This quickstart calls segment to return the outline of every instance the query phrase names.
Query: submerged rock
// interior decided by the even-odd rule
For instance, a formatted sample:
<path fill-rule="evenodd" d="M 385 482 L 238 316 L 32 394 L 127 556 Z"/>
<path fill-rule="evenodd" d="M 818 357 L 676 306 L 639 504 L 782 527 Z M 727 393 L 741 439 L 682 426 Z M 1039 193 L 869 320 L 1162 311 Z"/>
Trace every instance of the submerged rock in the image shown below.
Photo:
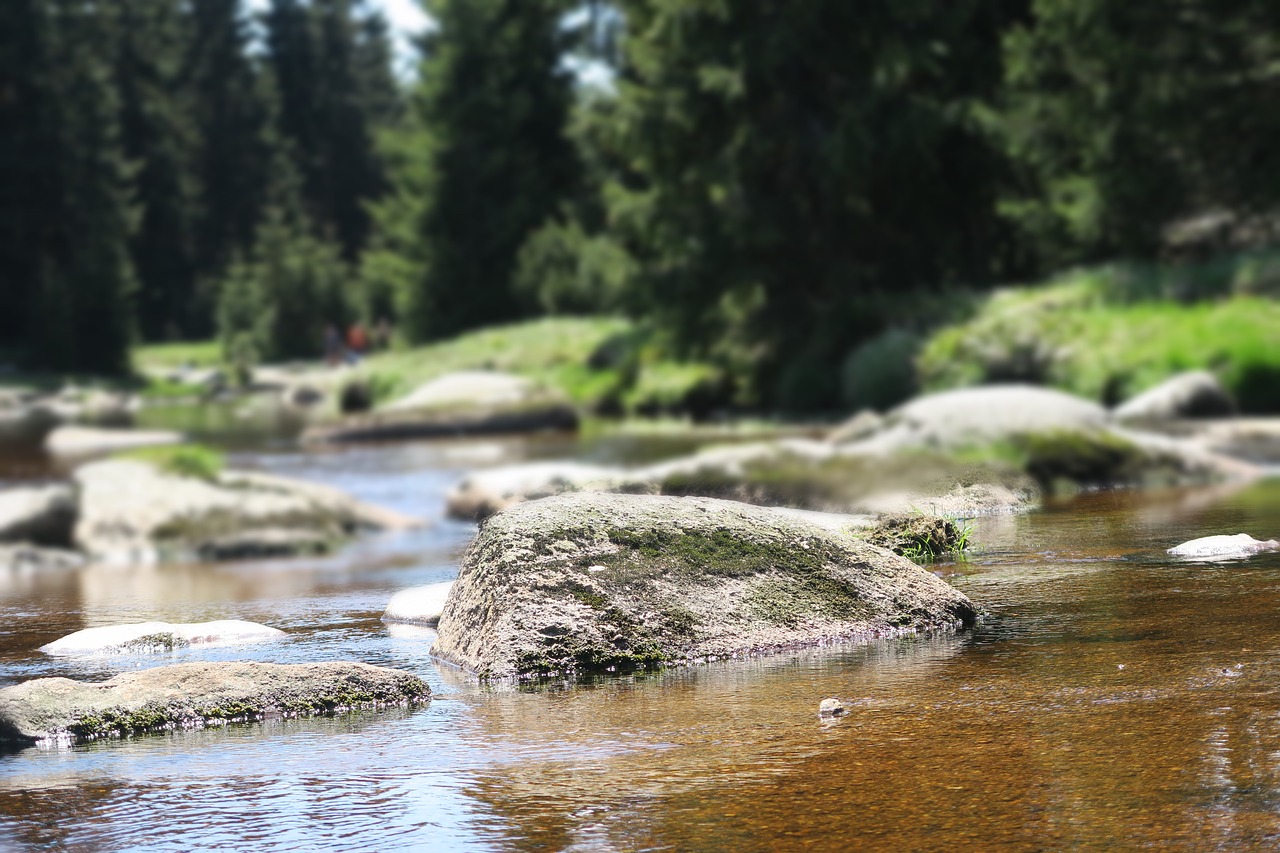
<path fill-rule="evenodd" d="M 47 452 L 56 456 L 86 456 L 139 448 L 180 444 L 184 439 L 179 433 L 159 430 L 151 431 L 124 429 L 110 429 L 64 426 L 56 429 L 46 437 L 44 446 Z"/>
<path fill-rule="evenodd" d="M 118 459 L 99 462 L 78 469 L 74 478 L 80 490 L 80 512 L 75 531 L 76 545 L 96 560 L 115 563 L 151 563 L 163 559 L 223 559 L 327 551 L 334 543 L 357 533 L 406 526 L 414 522 L 396 513 L 366 505 L 336 490 L 318 485 L 250 472 L 225 472 L 208 479 L 167 472 L 146 461 Z"/>
<path fill-rule="evenodd" d="M 1169 555 L 1186 559 L 1224 559 L 1243 558 L 1262 552 L 1280 549 L 1280 543 L 1275 540 L 1260 541 L 1247 534 L 1240 533 L 1233 535 L 1217 535 L 1200 538 L 1183 543 L 1166 551 Z"/>
<path fill-rule="evenodd" d="M 39 545 L 70 546 L 77 508 L 76 494 L 67 483 L 46 486 L 0 490 L 0 542 L 25 542 Z"/>
<path fill-rule="evenodd" d="M 450 592 L 454 585 L 454 580 L 435 584 L 403 590 L 393 595 L 386 608 L 382 620 L 386 622 L 422 625 L 429 627 L 436 627 Z"/>
<path fill-rule="evenodd" d="M 846 715 L 850 712 L 845 704 L 838 698 L 826 698 L 820 702 L 819 709 L 819 716 L 823 718 L 832 718 Z"/>
<path fill-rule="evenodd" d="M 428 382 L 411 393 L 371 414 L 354 416 L 330 425 L 313 427 L 303 435 L 305 442 L 347 442 L 439 437 L 475 434 L 513 433 L 577 429 L 579 413 L 563 392 L 542 386 L 522 377 L 492 372 L 475 371 L 449 374 Z"/>
<path fill-rule="evenodd" d="M 487 520 L 461 562 L 459 576 L 444 608 L 433 653 L 486 678 L 601 671 L 746 656 L 835 640 L 860 639 L 972 624 L 976 611 L 964 595 L 910 561 L 854 537 L 790 513 L 714 499 L 584 493 L 525 502 Z"/>
<path fill-rule="evenodd" d="M 1226 417 L 1234 413 L 1235 405 L 1230 395 L 1213 374 L 1207 371 L 1192 371 L 1177 375 L 1131 399 L 1115 409 L 1114 415 L 1120 421 L 1162 421 L 1186 418 Z"/>
<path fill-rule="evenodd" d="M 282 630 L 259 624 L 240 620 L 219 620 L 202 623 L 170 623 L 157 621 L 97 627 L 81 630 L 41 647 L 40 651 L 53 655 L 133 653 L 171 650 L 192 645 L 219 645 L 275 639 L 285 636 Z"/>
<path fill-rule="evenodd" d="M 416 704 L 431 699 L 431 689 L 418 677 L 391 669 L 352 662 L 313 663 L 289 665 L 239 661 L 214 663 L 187 663 L 125 673 L 104 682 L 87 683 L 64 678 L 40 678 L 0 690 L 0 741 L 23 744 L 73 742 L 260 720 L 269 717 L 293 717 Z"/>

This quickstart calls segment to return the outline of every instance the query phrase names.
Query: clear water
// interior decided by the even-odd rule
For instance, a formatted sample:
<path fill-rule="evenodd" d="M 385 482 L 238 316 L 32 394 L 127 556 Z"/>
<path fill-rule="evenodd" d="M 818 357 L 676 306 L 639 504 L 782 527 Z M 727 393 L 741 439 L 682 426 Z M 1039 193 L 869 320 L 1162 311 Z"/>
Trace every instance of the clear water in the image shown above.
<path fill-rule="evenodd" d="M 978 520 L 977 539 L 985 548 L 969 562 L 935 568 L 987 611 L 974 631 L 566 685 L 481 687 L 430 658 L 428 629 L 386 626 L 378 618 L 394 591 L 451 578 L 474 527 L 443 519 L 443 493 L 460 474 L 478 464 L 552 452 L 525 444 L 423 443 L 308 453 L 286 450 L 236 453 L 232 463 L 320 481 L 433 522 L 428 528 L 364 540 L 333 557 L 257 563 L 85 569 L 36 575 L 0 575 L 0 686 L 47 674 L 97 680 L 131 668 L 183 661 L 232 658 L 284 662 L 349 659 L 402 668 L 427 678 L 437 699 L 419 710 L 266 723 L 0 755 L 0 848 L 19 850 L 841 850 L 845 849 L 1250 848 L 1277 846 L 1280 824 L 1280 557 L 1264 555 L 1239 563 L 1178 565 L 1162 554 L 1171 544 L 1208 533 L 1246 531 L 1260 537 L 1280 533 L 1280 482 L 1243 489 L 1089 496 L 1033 515 Z M 284 641 L 149 656 L 49 658 L 37 647 L 83 627 L 150 619 L 197 621 L 240 617 L 285 629 Z M 816 705 L 826 696 L 843 697 L 854 713 L 833 723 L 819 720 Z"/>

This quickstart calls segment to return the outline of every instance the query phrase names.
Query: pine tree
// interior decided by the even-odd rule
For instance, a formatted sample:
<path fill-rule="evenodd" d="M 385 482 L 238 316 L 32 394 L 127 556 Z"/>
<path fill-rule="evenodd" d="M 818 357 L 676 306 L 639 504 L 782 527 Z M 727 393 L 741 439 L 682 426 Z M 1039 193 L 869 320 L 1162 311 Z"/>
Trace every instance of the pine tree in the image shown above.
<path fill-rule="evenodd" d="M 376 259 L 381 270 L 404 280 L 402 324 L 412 339 L 422 340 L 521 316 L 530 309 L 513 293 L 512 284 L 519 249 L 573 191 L 577 169 L 576 155 L 565 133 L 572 97 L 572 83 L 561 63 L 566 37 L 559 24 L 568 6 L 559 0 L 438 0 L 428 6 L 439 27 L 425 40 L 425 62 L 413 104 L 419 133 L 412 162 L 400 164 L 397 191 L 388 205 L 392 213 L 413 216 L 412 235 L 383 234 L 384 245 L 406 249 L 394 262 L 385 252 Z M 395 215 L 379 217 L 384 229 Z"/>
<path fill-rule="evenodd" d="M 9 293 L 16 294 L 22 315 L 6 306 L 4 325 L 26 327 L 21 340 L 31 366 L 36 368 L 118 374 L 128 370 L 133 279 L 128 249 L 127 172 L 120 150 L 118 105 L 111 81 L 111 31 L 95 8 L 73 0 L 12 0 L 0 7 L 0 135 L 5 155 L 0 162 L 0 257 Z"/>
<path fill-rule="evenodd" d="M 131 197 L 138 218 L 129 243 L 138 281 L 136 304 L 139 330 L 146 341 L 182 337 L 190 323 L 196 279 L 194 236 L 196 195 L 189 99 L 180 75 L 186 37 L 178 0 L 112 0 L 100 7 L 114 29 L 114 83 L 120 102 L 123 149 L 132 166 Z"/>
<path fill-rule="evenodd" d="M 197 140 L 196 165 L 200 195 L 196 233 L 196 263 L 201 277 L 220 278 L 235 254 L 249 252 L 265 204 L 273 152 L 271 129 L 274 91 L 250 57 L 249 20 L 242 14 L 240 0 L 191 0 L 191 32 L 197 35 L 190 40 L 186 63 L 195 136 Z M 194 335 L 208 334 L 212 327 L 211 309 L 201 290 L 187 328 Z"/>

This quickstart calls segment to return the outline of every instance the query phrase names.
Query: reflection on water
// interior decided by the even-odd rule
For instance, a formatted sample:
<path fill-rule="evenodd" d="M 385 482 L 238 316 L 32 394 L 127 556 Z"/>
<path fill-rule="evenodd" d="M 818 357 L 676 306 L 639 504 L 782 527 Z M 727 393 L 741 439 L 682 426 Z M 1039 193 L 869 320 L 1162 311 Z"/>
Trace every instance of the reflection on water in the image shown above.
<path fill-rule="evenodd" d="M 1169 561 L 1163 549 L 1206 533 L 1246 531 L 1263 538 L 1277 534 L 1280 483 L 1236 491 L 1089 495 L 1037 515 L 978 520 L 977 538 L 985 547 L 971 562 L 936 568 L 983 607 L 986 617 L 976 630 L 568 685 L 481 687 L 429 658 L 429 629 L 384 626 L 377 617 L 394 591 L 450 578 L 473 528 L 443 520 L 443 491 L 470 465 L 511 458 L 510 446 L 419 444 L 309 453 L 244 453 L 233 462 L 323 481 L 432 522 L 427 528 L 359 542 L 333 558 L 268 563 L 84 569 L 0 578 L 0 684 L 52 674 L 94 679 L 174 660 L 247 658 L 284 662 L 351 658 L 413 671 L 428 679 L 439 698 L 418 710 L 244 726 L 0 756 L 0 843 L 16 849 L 129 850 L 255 849 L 270 850 L 430 849 L 557 850 L 835 849 L 1230 847 L 1274 846 L 1280 824 L 1280 557 L 1267 554 L 1236 564 L 1187 565 Z M 284 640 L 227 648 L 182 650 L 163 657 L 45 658 L 36 647 L 82 627 L 136 620 L 198 621 L 239 617 L 282 627 Z M 835 722 L 817 719 L 818 702 L 829 695 L 846 699 L 853 713 Z"/>

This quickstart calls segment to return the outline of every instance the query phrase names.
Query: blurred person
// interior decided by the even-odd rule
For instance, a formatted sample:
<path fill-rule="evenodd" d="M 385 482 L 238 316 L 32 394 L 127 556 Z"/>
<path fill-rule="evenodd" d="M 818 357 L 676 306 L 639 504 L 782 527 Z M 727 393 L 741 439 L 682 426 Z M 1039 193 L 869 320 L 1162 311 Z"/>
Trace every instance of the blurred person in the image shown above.
<path fill-rule="evenodd" d="M 364 353 L 368 344 L 366 333 L 361 323 L 357 321 L 350 326 L 347 335 L 347 362 L 356 363 Z"/>
<path fill-rule="evenodd" d="M 327 365 L 331 367 L 335 366 L 343 359 L 342 340 L 337 328 L 332 323 L 325 326 L 323 342 L 324 358 Z"/>

